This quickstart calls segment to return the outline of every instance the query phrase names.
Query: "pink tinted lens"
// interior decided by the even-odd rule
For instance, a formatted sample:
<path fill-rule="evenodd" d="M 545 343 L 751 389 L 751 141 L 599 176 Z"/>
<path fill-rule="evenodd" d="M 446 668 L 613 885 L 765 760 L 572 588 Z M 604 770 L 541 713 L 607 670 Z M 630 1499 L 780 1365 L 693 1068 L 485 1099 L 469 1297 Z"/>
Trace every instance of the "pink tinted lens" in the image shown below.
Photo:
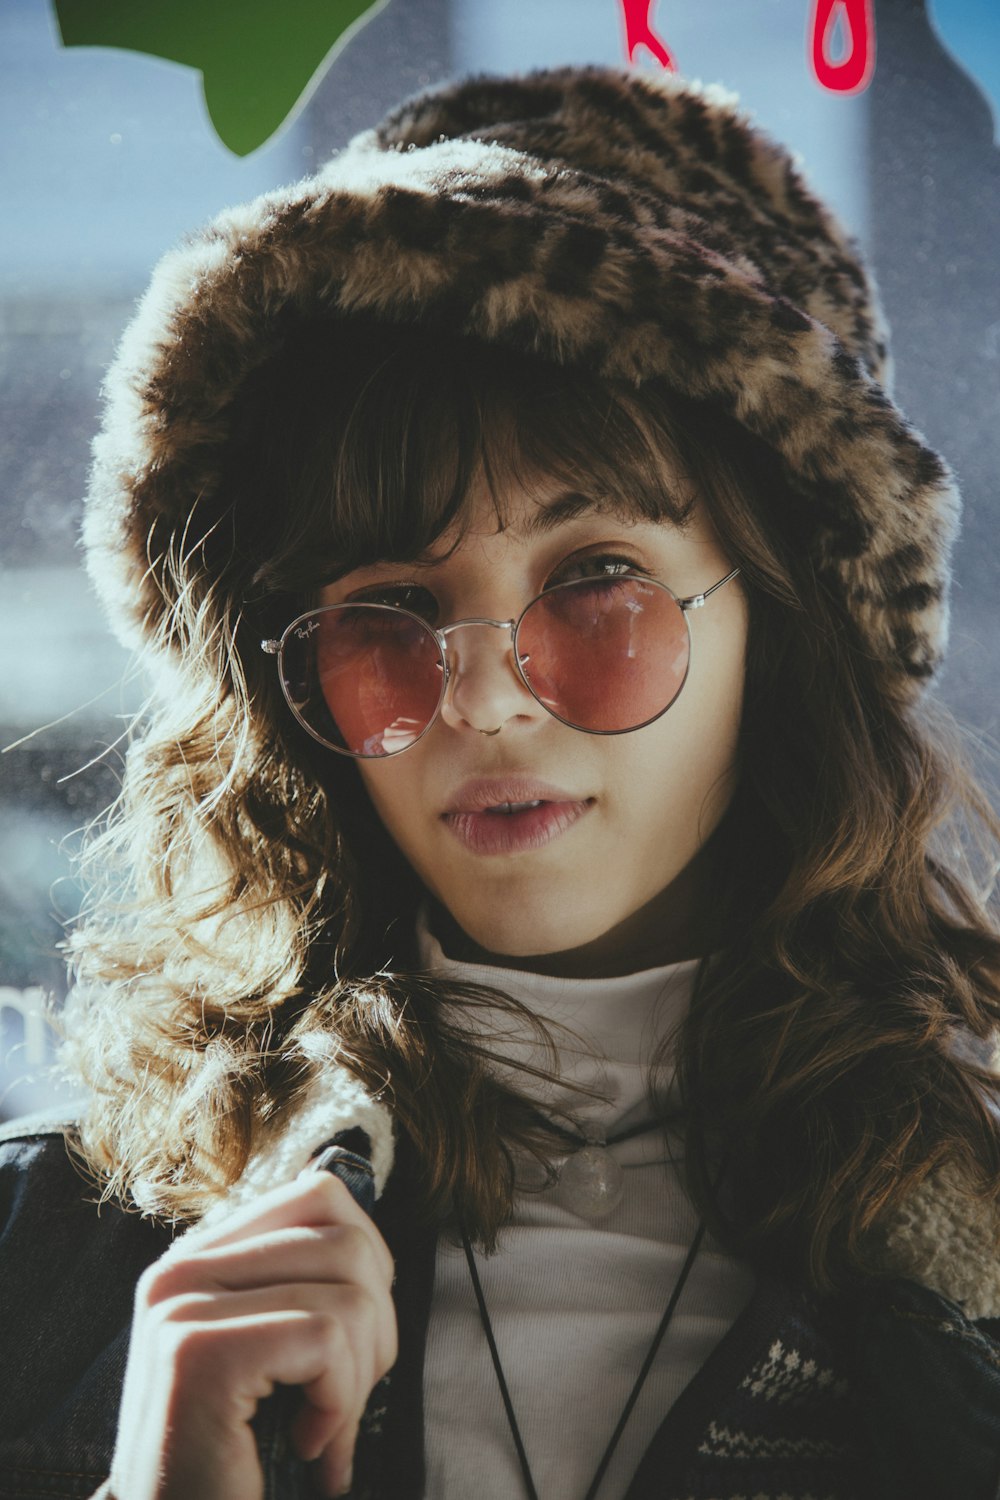
<path fill-rule="evenodd" d="M 633 578 L 597 578 L 559 586 L 542 595 L 525 613 L 518 632 L 517 645 L 524 674 L 542 703 L 559 717 L 580 729 L 615 733 L 637 728 L 657 717 L 675 700 L 685 680 L 689 658 L 689 638 L 685 615 L 671 594 L 661 586 Z"/>
<path fill-rule="evenodd" d="M 434 634 L 416 617 L 385 606 L 360 604 L 320 611 L 302 623 L 285 644 L 285 681 L 304 685 L 304 701 L 295 703 L 298 712 L 316 733 L 339 748 L 364 757 L 383 757 L 407 748 L 427 728 L 437 710 L 443 682 L 442 659 Z"/>

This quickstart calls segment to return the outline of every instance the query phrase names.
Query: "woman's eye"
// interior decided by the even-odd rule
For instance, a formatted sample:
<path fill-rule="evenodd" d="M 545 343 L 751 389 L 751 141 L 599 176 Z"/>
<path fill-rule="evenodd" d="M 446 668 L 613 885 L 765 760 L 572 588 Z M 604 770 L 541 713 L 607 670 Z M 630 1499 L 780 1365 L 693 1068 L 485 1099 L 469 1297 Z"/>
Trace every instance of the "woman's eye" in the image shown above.
<path fill-rule="evenodd" d="M 593 554 L 587 556 L 568 559 L 556 571 L 549 580 L 550 584 L 569 582 L 579 578 L 612 578 L 628 574 L 644 574 L 645 570 L 630 558 L 617 554 Z"/>
<path fill-rule="evenodd" d="M 424 586 L 412 583 L 388 583 L 380 585 L 371 585 L 350 594 L 344 603 L 380 604 L 408 610 L 433 625 L 437 623 L 440 613 L 439 604 L 433 593 Z M 585 579 L 612 579 L 629 574 L 647 574 L 645 570 L 630 557 L 616 553 L 597 553 L 566 559 L 549 577 L 546 586 Z"/>
<path fill-rule="evenodd" d="M 407 584 L 373 586 L 353 594 L 344 602 L 382 604 L 405 609 L 430 622 L 436 617 L 438 608 L 436 599 L 428 589 L 417 585 Z"/>

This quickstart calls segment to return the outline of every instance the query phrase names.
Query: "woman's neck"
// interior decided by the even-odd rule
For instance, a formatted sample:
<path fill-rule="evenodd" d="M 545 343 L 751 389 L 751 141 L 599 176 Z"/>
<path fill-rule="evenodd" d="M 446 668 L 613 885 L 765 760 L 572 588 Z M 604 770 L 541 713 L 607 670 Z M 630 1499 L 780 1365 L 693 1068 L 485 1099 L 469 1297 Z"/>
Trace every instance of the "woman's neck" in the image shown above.
<path fill-rule="evenodd" d="M 671 884 L 623 922 L 584 945 L 568 950 L 526 955 L 500 953 L 483 948 L 461 928 L 443 905 L 432 897 L 428 909 L 428 925 L 445 953 L 455 960 L 544 975 L 569 978 L 611 978 L 701 957 L 719 947 L 723 937 L 719 914 L 713 910 L 708 894 L 706 849 L 702 850 Z"/>

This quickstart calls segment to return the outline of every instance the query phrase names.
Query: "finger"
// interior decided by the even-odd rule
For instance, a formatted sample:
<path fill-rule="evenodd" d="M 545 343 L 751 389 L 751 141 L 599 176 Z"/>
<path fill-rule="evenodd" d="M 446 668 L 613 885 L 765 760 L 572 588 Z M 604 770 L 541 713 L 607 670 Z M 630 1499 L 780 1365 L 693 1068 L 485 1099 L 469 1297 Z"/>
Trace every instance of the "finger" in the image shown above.
<path fill-rule="evenodd" d="M 322 1451 L 318 1467 L 323 1486 L 328 1494 L 336 1496 L 348 1494 L 352 1486 L 353 1462 L 361 1414 L 356 1418 L 344 1422 L 335 1432 Z"/>
<path fill-rule="evenodd" d="M 343 1471 L 351 1462 L 361 1421 L 368 1398 L 353 1413 L 333 1416 L 305 1401 L 291 1424 L 290 1435 L 293 1444 L 303 1459 L 310 1462 L 323 1458 L 325 1462 L 325 1471 L 321 1468 L 329 1488 L 336 1489 L 336 1483 Z"/>
<path fill-rule="evenodd" d="M 307 1169 L 294 1180 L 269 1191 L 252 1204 L 243 1206 L 218 1224 L 203 1230 L 197 1226 L 175 1241 L 165 1255 L 182 1254 L 186 1247 L 197 1248 L 203 1245 L 225 1246 L 253 1234 L 293 1227 L 316 1227 L 338 1223 L 355 1224 L 369 1234 L 391 1277 L 392 1261 L 388 1248 L 368 1214 L 357 1204 L 346 1185 L 327 1170 Z"/>
<path fill-rule="evenodd" d="M 349 1351 L 351 1359 L 360 1364 L 368 1383 L 364 1396 L 395 1361 L 397 1350 L 397 1328 L 394 1308 L 390 1296 L 353 1283 L 301 1283 L 295 1282 L 226 1293 L 192 1292 L 180 1294 L 154 1305 L 150 1315 L 154 1328 L 188 1328 L 195 1340 L 214 1325 L 221 1340 L 228 1331 L 258 1319 L 263 1327 L 269 1320 L 298 1316 L 314 1318 L 326 1330 L 330 1344 Z M 262 1339 L 262 1354 L 257 1367 L 267 1370 L 266 1339 Z M 316 1404 L 323 1405 L 321 1394 Z"/>
<path fill-rule="evenodd" d="M 312 1311 L 255 1312 L 232 1319 L 177 1325 L 173 1346 L 160 1344 L 163 1354 L 161 1368 L 171 1380 L 178 1431 L 195 1423 L 229 1433 L 250 1422 L 260 1401 L 272 1393 L 277 1384 L 301 1386 L 308 1402 L 325 1418 L 324 1442 L 363 1407 L 377 1379 L 372 1347 L 355 1346 L 342 1321 Z"/>
<path fill-rule="evenodd" d="M 386 1274 L 385 1258 L 379 1254 L 371 1238 L 359 1225 L 296 1227 L 259 1234 L 224 1246 L 205 1245 L 161 1262 L 151 1279 L 158 1300 L 182 1291 L 227 1291 L 282 1282 L 348 1282 L 389 1288 L 392 1276 Z"/>

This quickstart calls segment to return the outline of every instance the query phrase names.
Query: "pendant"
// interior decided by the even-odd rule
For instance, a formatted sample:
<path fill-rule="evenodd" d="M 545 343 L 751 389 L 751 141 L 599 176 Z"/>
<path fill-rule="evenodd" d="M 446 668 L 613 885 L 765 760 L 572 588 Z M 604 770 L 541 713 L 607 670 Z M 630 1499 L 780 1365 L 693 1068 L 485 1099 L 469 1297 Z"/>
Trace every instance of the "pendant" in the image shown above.
<path fill-rule="evenodd" d="M 598 1219 L 612 1212 L 621 1201 L 624 1189 L 624 1170 L 605 1145 L 589 1143 L 566 1159 L 559 1174 L 558 1193 L 560 1201 L 575 1214 L 586 1219 Z"/>

